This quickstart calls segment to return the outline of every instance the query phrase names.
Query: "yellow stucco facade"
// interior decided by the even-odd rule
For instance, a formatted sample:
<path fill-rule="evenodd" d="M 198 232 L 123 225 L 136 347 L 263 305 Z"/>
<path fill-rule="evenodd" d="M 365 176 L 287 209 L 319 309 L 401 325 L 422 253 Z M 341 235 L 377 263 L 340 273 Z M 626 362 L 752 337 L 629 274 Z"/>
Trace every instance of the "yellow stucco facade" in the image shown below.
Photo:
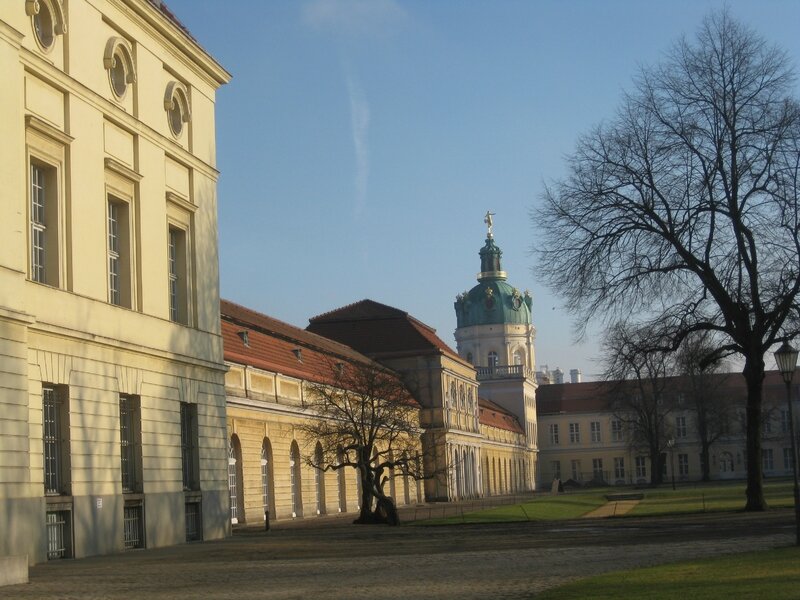
<path fill-rule="evenodd" d="M 0 182 L 0 386 L 4 389 L 0 406 L 0 555 L 27 555 L 31 564 L 51 558 L 75 557 L 224 536 L 228 531 L 224 370 L 219 315 L 214 106 L 215 90 L 229 79 L 228 73 L 200 48 L 171 17 L 146 0 L 9 0 L 0 3 Z"/>

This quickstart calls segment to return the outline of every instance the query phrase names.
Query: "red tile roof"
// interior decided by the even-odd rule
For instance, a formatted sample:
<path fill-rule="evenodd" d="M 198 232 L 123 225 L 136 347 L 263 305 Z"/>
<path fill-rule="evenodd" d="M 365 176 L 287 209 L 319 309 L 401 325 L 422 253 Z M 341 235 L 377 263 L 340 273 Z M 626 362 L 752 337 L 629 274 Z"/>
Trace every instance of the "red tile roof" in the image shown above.
<path fill-rule="evenodd" d="M 479 422 L 482 424 L 524 435 L 525 432 L 516 416 L 501 406 L 487 399 L 479 397 L 478 401 L 479 407 Z"/>
<path fill-rule="evenodd" d="M 445 354 L 460 361 L 465 362 L 456 352 L 437 336 L 436 330 L 403 311 L 371 300 L 366 299 L 311 318 L 307 330 L 337 340 L 373 357 L 381 357 L 433 353 Z"/>
<path fill-rule="evenodd" d="M 281 321 L 226 300 L 221 300 L 220 307 L 225 360 L 248 365 L 311 381 L 331 382 L 333 375 L 332 370 L 338 362 L 349 361 L 378 367 L 372 360 L 349 347 L 329 339 L 295 327 Z M 241 335 L 242 331 L 247 331 L 248 345 L 244 343 Z"/>
<path fill-rule="evenodd" d="M 613 390 L 621 382 L 611 381 L 539 385 L 536 392 L 537 404 L 537 413 L 541 415 L 546 414 L 610 411 L 610 403 L 613 397 Z M 719 373 L 711 375 L 715 387 L 725 391 L 732 401 L 744 403 L 746 399 L 746 387 L 744 377 L 739 373 Z M 785 386 L 779 372 L 769 371 L 765 374 L 764 387 L 764 400 L 779 402 L 784 398 Z M 686 378 L 678 376 L 667 378 L 666 393 L 679 393 L 686 385 Z"/>

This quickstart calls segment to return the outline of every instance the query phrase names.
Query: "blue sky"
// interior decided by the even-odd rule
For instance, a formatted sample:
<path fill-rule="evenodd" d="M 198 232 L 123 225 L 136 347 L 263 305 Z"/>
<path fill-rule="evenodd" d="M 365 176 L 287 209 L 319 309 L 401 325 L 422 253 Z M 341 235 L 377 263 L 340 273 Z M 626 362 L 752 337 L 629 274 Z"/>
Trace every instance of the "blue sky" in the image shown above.
<path fill-rule="evenodd" d="M 482 218 L 487 209 L 496 213 L 494 232 L 511 285 L 532 291 L 538 365 L 581 369 L 586 376 L 599 372 L 597 326 L 586 340 L 576 344 L 562 300 L 537 280 L 531 248 L 539 233 L 529 211 L 539 203 L 544 182 L 564 176 L 566 156 L 580 134 L 612 114 L 640 65 L 655 64 L 680 35 L 693 36 L 704 15 L 723 6 L 723 1 L 452 1 L 337 0 L 279 1 L 167 0 L 167 4 L 198 40 L 235 77 L 217 95 L 221 291 L 224 297 L 303 328 L 310 317 L 366 297 L 398 307 L 436 328 L 442 339 L 454 346 L 454 297 L 474 285 L 486 231 Z M 800 2 L 789 0 L 727 1 L 731 14 L 786 50 L 795 64 L 800 58 Z"/>

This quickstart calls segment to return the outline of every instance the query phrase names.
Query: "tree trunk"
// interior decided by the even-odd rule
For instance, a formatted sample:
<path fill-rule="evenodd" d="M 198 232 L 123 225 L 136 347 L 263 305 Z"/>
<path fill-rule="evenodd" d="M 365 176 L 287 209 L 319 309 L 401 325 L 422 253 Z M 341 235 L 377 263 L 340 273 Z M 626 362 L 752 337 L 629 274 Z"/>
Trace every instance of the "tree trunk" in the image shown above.
<path fill-rule="evenodd" d="M 764 374 L 764 367 L 763 354 L 751 351 L 746 357 L 745 366 L 743 372 L 747 386 L 747 409 L 746 430 L 747 466 L 746 511 L 764 511 L 767 507 L 763 492 L 762 460 L 761 455 L 762 397 Z"/>
<path fill-rule="evenodd" d="M 701 450 L 702 462 L 702 481 L 706 482 L 710 481 L 710 445 L 706 439 L 701 440 L 702 446 Z"/>

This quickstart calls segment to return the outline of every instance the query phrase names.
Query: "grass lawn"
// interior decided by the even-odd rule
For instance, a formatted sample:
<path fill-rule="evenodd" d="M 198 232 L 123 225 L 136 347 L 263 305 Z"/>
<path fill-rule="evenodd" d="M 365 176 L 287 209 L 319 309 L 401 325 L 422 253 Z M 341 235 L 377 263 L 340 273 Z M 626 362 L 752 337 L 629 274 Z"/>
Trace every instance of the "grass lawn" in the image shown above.
<path fill-rule="evenodd" d="M 627 516 L 647 516 L 688 513 L 728 511 L 742 510 L 745 502 L 745 482 L 736 482 L 723 484 L 719 483 L 686 487 L 679 486 L 674 492 L 668 484 L 663 484 L 661 488 L 645 490 L 643 499 Z M 769 508 L 793 507 L 793 484 L 789 481 L 765 481 L 764 492 Z"/>
<path fill-rule="evenodd" d="M 593 491 L 572 493 L 556 496 L 543 496 L 520 504 L 500 506 L 478 511 L 466 513 L 456 516 L 429 520 L 419 523 L 425 525 L 438 525 L 468 523 L 487 523 L 559 520 L 574 519 L 606 503 L 605 492 L 601 493 Z"/>
<path fill-rule="evenodd" d="M 537 598 L 543 600 L 562 600 L 578 598 L 591 598 L 595 600 L 627 598 L 634 598 L 646 600 L 680 599 L 727 600 L 745 599 L 794 600 L 800 596 L 800 547 L 789 547 L 769 551 L 743 554 L 620 572 L 589 578 L 541 593 Z"/>

